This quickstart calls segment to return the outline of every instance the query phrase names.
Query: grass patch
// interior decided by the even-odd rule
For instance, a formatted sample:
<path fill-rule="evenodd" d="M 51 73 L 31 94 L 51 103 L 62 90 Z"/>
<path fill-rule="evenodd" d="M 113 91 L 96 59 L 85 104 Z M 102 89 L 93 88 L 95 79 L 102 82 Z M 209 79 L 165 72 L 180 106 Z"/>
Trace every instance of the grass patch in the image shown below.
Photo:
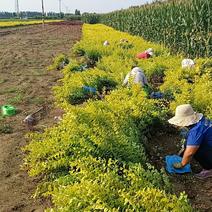
<path fill-rule="evenodd" d="M 2 84 L 6 82 L 8 80 L 4 79 L 0 79 L 0 84 Z"/>
<path fill-rule="evenodd" d="M 13 87 L 9 88 L 7 88 L 3 90 L 0 91 L 0 95 L 11 93 L 15 93 L 19 90 L 17 88 Z"/>
<path fill-rule="evenodd" d="M 32 104 L 38 104 L 36 105 L 44 104 L 45 103 L 45 99 L 42 97 L 34 97 L 36 98 L 29 99 L 29 101 L 28 102 Z"/>
<path fill-rule="evenodd" d="M 23 102 L 24 97 L 23 94 L 19 93 L 20 94 L 16 94 L 18 95 L 14 97 L 8 99 L 7 102 L 9 104 L 13 104 L 11 105 L 16 104 L 21 104 L 19 103 Z"/>
<path fill-rule="evenodd" d="M 46 71 L 42 69 L 35 69 L 37 70 L 32 70 L 31 74 L 33 75 L 31 76 L 42 76 L 47 75 Z"/>
<path fill-rule="evenodd" d="M 9 134 L 13 132 L 13 131 L 12 127 L 8 124 L 0 124 L 0 134 Z"/>

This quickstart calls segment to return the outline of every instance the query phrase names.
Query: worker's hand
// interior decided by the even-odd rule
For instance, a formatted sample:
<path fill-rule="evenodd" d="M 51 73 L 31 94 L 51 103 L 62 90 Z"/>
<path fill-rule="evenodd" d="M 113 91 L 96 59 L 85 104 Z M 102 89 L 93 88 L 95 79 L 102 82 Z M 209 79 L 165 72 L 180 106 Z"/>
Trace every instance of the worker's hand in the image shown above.
<path fill-rule="evenodd" d="M 179 169 L 183 168 L 183 166 L 181 162 L 177 162 L 179 163 L 174 163 L 173 166 L 175 169 Z"/>

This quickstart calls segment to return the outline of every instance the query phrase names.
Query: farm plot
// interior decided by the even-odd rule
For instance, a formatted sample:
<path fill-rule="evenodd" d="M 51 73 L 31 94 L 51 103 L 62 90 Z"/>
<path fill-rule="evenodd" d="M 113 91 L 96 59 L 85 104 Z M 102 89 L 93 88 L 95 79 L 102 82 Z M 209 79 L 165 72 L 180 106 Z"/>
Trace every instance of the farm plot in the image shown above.
<path fill-rule="evenodd" d="M 53 211 L 91 211 L 95 210 L 118 211 L 151 211 L 154 207 L 154 211 L 193 211 L 190 200 L 181 192 L 186 191 L 192 201 L 193 208 L 203 210 L 210 210 L 210 196 L 204 194 L 204 189 L 212 190 L 207 184 L 203 184 L 188 176 L 179 188 L 180 182 L 171 181 L 175 185 L 170 187 L 170 180 L 163 170 L 156 170 L 151 164 L 159 168 L 164 167 L 163 158 L 166 154 L 176 153 L 178 149 L 174 142 L 170 149 L 163 143 L 168 141 L 171 134 L 174 140 L 175 133 L 163 135 L 164 141 L 155 131 L 159 125 L 163 127 L 162 131 L 167 128 L 166 121 L 176 105 L 185 102 L 192 102 L 196 108 L 201 110 L 207 117 L 211 117 L 211 111 L 208 105 L 211 101 L 211 97 L 198 98 L 198 87 L 206 88 L 210 86 L 209 73 L 210 59 L 198 59 L 196 67 L 193 72 L 181 69 L 182 56 L 170 55 L 169 50 L 161 46 L 113 29 L 102 25 L 84 25 L 82 40 L 74 46 L 74 52 L 77 57 L 63 70 L 64 78 L 60 81 L 63 83 L 54 88 L 57 104 L 65 110 L 66 114 L 60 124 L 47 130 L 42 134 L 34 134 L 30 136 L 31 142 L 25 149 L 29 153 L 25 160 L 25 164 L 31 176 L 47 176 L 46 181 L 37 188 L 36 196 L 51 196 L 54 204 Z M 150 82 L 156 77 L 162 78 L 159 87 L 152 83 L 153 89 L 162 91 L 167 95 L 171 93 L 171 98 L 166 101 L 148 99 L 144 92 L 136 86 L 129 89 L 121 86 L 124 77 L 134 64 L 143 68 Z M 155 56 L 147 61 L 135 59 L 136 53 L 151 47 L 155 50 Z M 193 180 L 196 184 L 192 194 L 199 192 L 203 195 L 202 204 L 192 197 L 187 185 Z M 158 155 L 148 154 L 148 143 L 156 148 Z M 59 59 L 66 60 L 59 55 L 51 69 L 57 68 Z M 120 45 L 120 40 L 124 38 L 130 42 L 125 45 Z M 87 93 L 83 90 L 84 86 L 94 88 Z M 109 40 L 110 45 L 103 46 L 104 40 Z M 159 140 L 151 138 L 151 133 L 158 136 Z M 108 94 L 104 87 L 111 87 Z M 207 78 L 207 84 L 201 80 Z M 152 147 L 149 152 L 156 151 Z M 191 84 L 189 78 L 193 80 Z"/>
<path fill-rule="evenodd" d="M 41 20 L 28 20 L 22 21 L 24 20 L 17 20 L 11 21 L 7 20 L 9 21 L 0 21 L 0 28 L 4 28 L 15 27 L 19 26 L 34 25 L 41 24 L 44 22 Z M 62 20 L 45 20 L 45 23 L 53 23 L 62 22 Z"/>
<path fill-rule="evenodd" d="M 49 202 L 41 199 L 36 201 L 31 198 L 35 190 L 35 186 L 40 180 L 36 178 L 30 179 L 24 172 L 20 170 L 22 164 L 23 154 L 21 148 L 26 145 L 27 141 L 24 137 L 27 131 L 22 122 L 25 117 L 36 110 L 44 104 L 49 106 L 49 113 L 43 117 L 36 127 L 36 130 L 41 131 L 46 127 L 52 125 L 54 116 L 57 112 L 52 109 L 53 105 L 53 99 L 51 88 L 62 75 L 57 72 L 47 72 L 46 67 L 51 64 L 52 59 L 58 54 L 63 53 L 69 54 L 69 49 L 76 41 L 80 39 L 81 33 L 81 25 L 47 25 L 43 28 L 40 26 L 26 26 L 16 29 L 10 28 L 0 30 L 0 105 L 11 104 L 18 108 L 18 114 L 10 118 L 0 119 L 0 141 L 1 145 L 0 152 L 0 211 L 4 212 L 13 211 L 28 211 L 42 210 L 49 205 Z"/>

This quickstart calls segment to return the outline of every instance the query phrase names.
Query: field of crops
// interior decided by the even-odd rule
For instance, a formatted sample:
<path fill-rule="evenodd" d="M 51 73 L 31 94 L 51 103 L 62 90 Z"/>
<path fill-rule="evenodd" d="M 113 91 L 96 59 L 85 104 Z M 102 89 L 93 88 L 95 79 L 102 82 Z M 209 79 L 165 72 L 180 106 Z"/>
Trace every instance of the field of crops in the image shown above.
<path fill-rule="evenodd" d="M 3 18 L 0 22 L 0 28 L 6 28 L 10 27 L 23 26 L 30 25 L 41 24 L 44 22 L 41 20 L 12 20 L 14 21 L 8 20 L 3 20 Z M 61 20 L 45 20 L 45 23 L 57 22 L 61 22 Z"/>
<path fill-rule="evenodd" d="M 178 196 L 173 194 L 169 179 L 164 170 L 158 171 L 152 166 L 145 152 L 146 134 L 151 126 L 165 123 L 168 115 L 174 111 L 176 105 L 183 103 L 191 103 L 198 110 L 202 112 L 208 117 L 212 118 L 212 94 L 208 92 L 212 88 L 211 73 L 212 59 L 196 59 L 197 66 L 192 70 L 188 69 L 181 70 L 182 55 L 175 56 L 169 54 L 169 50 L 160 45 L 148 42 L 139 37 L 133 36 L 102 25 L 87 25 L 83 26 L 83 39 L 75 45 L 73 50 L 76 57 L 68 58 L 62 55 L 56 58 L 55 62 L 49 69 L 60 69 L 61 61 L 69 59 L 71 63 L 63 69 L 64 77 L 61 85 L 54 88 L 57 105 L 64 109 L 65 114 L 61 122 L 52 128 L 48 129 L 42 134 L 29 134 L 31 142 L 25 149 L 28 153 L 24 163 L 31 176 L 44 176 L 44 182 L 38 186 L 35 196 L 51 196 L 54 206 L 51 211 L 138 211 L 163 211 L 193 211 L 185 194 Z M 141 67 L 145 72 L 150 82 L 156 77 L 163 77 L 164 83 L 158 88 L 152 82 L 152 86 L 155 91 L 160 90 L 170 97 L 168 101 L 148 99 L 140 87 L 122 88 L 122 82 L 125 76 L 135 64 Z M 136 53 L 151 47 L 155 50 L 155 56 L 148 60 L 135 60 Z M 83 90 L 82 86 L 93 86 L 98 92 L 96 93 L 88 93 Z M 124 38 L 130 42 L 123 45 L 119 41 Z M 109 94 L 105 89 L 108 85 L 112 90 Z M 110 42 L 109 46 L 102 45 L 105 40 Z M 98 98 L 100 93 L 105 98 Z"/>
<path fill-rule="evenodd" d="M 174 53 L 179 52 L 183 53 L 189 57 L 212 57 L 212 11 L 211 13 L 212 4 L 212 0 L 189 0 L 177 1 L 173 0 L 162 3 L 160 2 L 139 7 L 135 7 L 130 9 L 117 11 L 102 15 L 92 14 L 94 15 L 85 15 L 83 19 L 87 22 L 92 23 L 100 22 L 119 30 L 128 32 L 134 35 L 138 35 L 150 41 L 157 42 L 171 48 Z"/>

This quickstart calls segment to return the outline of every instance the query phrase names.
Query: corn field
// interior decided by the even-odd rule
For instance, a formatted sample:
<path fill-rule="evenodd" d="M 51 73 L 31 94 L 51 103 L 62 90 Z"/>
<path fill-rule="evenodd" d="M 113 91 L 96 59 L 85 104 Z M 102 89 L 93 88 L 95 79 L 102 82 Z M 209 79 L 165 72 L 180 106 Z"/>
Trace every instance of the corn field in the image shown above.
<path fill-rule="evenodd" d="M 172 0 L 174 1 L 158 2 L 138 7 L 133 7 L 129 9 L 117 11 L 111 13 L 100 15 L 95 14 L 88 16 L 90 15 L 84 15 L 84 21 L 87 22 L 94 20 L 105 24 L 121 31 L 128 32 L 134 35 L 138 35 L 150 41 L 157 42 L 171 48 L 174 53 L 182 52 L 189 57 L 212 57 L 212 2 L 211 0 Z"/>

